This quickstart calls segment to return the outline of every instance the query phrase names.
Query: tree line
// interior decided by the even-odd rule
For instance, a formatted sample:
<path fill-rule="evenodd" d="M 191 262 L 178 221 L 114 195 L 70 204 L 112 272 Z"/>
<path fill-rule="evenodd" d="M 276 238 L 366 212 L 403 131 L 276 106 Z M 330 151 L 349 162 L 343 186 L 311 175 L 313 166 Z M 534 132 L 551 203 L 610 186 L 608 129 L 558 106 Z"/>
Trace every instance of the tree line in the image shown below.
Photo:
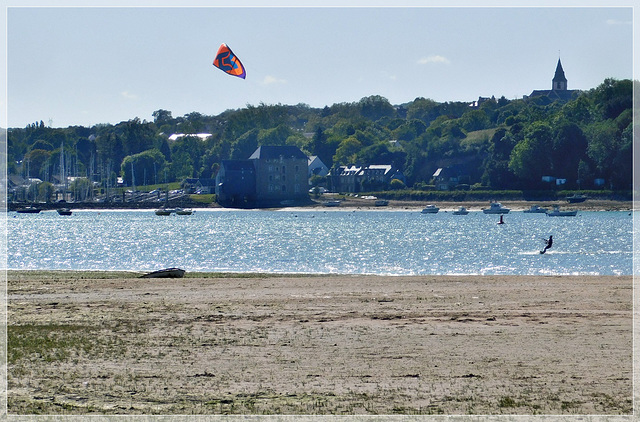
<path fill-rule="evenodd" d="M 552 101 L 545 96 L 512 100 L 489 98 L 476 107 L 464 102 L 438 102 L 421 96 L 406 104 L 392 105 L 385 97 L 374 95 L 356 101 L 317 108 L 302 104 L 250 105 L 211 116 L 196 112 L 173 118 L 171 111 L 159 109 L 153 113 L 153 122 L 135 118 L 115 124 L 58 128 L 47 127 L 42 121 L 19 128 L 8 128 L 8 172 L 51 182 L 64 170 L 66 175 L 85 177 L 92 181 L 114 186 L 117 177 L 123 177 L 126 184 L 145 185 L 181 181 L 187 178 L 214 178 L 222 160 L 247 158 L 259 145 L 295 145 L 308 155 L 317 155 L 328 167 L 352 164 L 393 164 L 405 174 L 407 187 L 429 189 L 436 168 L 457 168 L 463 184 L 491 189 L 545 189 L 544 175 L 566 180 L 565 189 L 592 189 L 596 179 L 604 180 L 608 189 L 625 190 L 632 187 L 632 80 L 607 79 L 597 87 L 577 94 L 568 102 Z M 195 135 L 204 133 L 211 136 L 186 136 L 170 139 L 171 134 Z"/>

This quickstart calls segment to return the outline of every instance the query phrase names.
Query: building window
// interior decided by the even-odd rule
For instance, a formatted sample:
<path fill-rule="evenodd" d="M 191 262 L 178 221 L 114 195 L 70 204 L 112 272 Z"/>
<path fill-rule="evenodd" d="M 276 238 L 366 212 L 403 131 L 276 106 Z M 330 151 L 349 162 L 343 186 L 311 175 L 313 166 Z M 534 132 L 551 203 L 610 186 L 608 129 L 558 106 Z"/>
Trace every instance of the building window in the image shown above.
<path fill-rule="evenodd" d="M 282 173 L 285 173 L 285 166 L 282 166 Z"/>

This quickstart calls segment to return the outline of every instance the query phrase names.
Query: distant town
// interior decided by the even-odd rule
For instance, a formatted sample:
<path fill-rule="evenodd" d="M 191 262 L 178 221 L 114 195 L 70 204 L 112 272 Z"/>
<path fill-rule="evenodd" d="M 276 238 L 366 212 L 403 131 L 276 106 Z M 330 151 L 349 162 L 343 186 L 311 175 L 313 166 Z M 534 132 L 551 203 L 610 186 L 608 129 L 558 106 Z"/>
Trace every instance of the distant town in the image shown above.
<path fill-rule="evenodd" d="M 408 199 L 418 199 L 436 195 L 447 198 L 495 195 L 495 191 L 532 192 L 549 197 L 571 193 L 590 192 L 618 198 L 630 198 L 632 186 L 632 80 L 607 79 L 591 90 L 571 90 L 559 59 L 547 90 L 533 87 L 531 94 L 521 99 L 483 97 L 467 102 L 437 102 L 422 96 L 402 105 L 392 105 L 385 97 L 374 95 L 352 102 L 311 109 L 308 105 L 260 104 L 209 116 L 194 112 L 175 118 L 169 110 L 155 110 L 152 122 L 136 118 L 116 124 L 52 128 L 39 121 L 22 128 L 8 128 L 8 199 L 10 204 L 77 202 L 93 205 L 182 202 L 230 207 L 271 207 L 303 204 L 328 192 Z"/>

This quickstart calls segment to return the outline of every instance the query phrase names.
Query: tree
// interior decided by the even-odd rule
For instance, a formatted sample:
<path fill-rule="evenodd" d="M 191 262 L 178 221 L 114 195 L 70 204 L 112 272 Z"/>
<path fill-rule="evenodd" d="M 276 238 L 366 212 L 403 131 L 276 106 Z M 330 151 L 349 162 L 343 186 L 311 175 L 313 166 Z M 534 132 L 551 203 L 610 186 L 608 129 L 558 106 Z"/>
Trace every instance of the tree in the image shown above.
<path fill-rule="evenodd" d="M 43 201 L 48 203 L 51 202 L 51 199 L 55 190 L 53 184 L 52 184 L 48 182 L 43 182 L 38 185 L 38 200 Z"/>
<path fill-rule="evenodd" d="M 552 134 L 550 126 L 544 123 L 536 122 L 527 129 L 524 139 L 516 144 L 511 154 L 509 164 L 509 169 L 518 177 L 527 182 L 528 186 L 533 187 L 537 187 L 541 180 L 542 176 L 550 175 L 552 168 L 550 155 Z"/>
<path fill-rule="evenodd" d="M 155 124 L 159 127 L 165 124 L 169 124 L 172 120 L 172 113 L 169 111 L 161 109 L 160 109 L 153 112 L 152 115 L 154 119 Z"/>
<path fill-rule="evenodd" d="M 151 149 L 135 155 L 125 157 L 121 166 L 121 173 L 123 176 L 123 180 L 128 186 L 132 186 L 133 182 L 132 171 L 137 185 L 150 184 L 155 184 L 163 180 L 164 176 L 163 174 L 167 164 L 162 153 L 156 149 Z"/>
<path fill-rule="evenodd" d="M 401 180 L 393 178 L 390 182 L 390 189 L 395 190 L 401 190 L 406 188 L 406 185 Z"/>
<path fill-rule="evenodd" d="M 374 96 L 365 97 L 360 100 L 358 104 L 359 109 L 362 116 L 373 121 L 379 120 L 384 117 L 392 117 L 395 113 L 395 109 L 386 98 L 378 95 L 372 95 Z"/>
<path fill-rule="evenodd" d="M 356 156 L 362 147 L 362 145 L 355 137 L 351 136 L 342 141 L 336 151 L 336 153 L 333 158 L 333 162 L 340 165 L 345 165 L 352 164 L 356 162 Z"/>
<path fill-rule="evenodd" d="M 562 122 L 559 126 L 553 139 L 552 148 L 552 157 L 551 155 L 553 174 L 555 177 L 568 179 L 573 184 L 578 178 L 577 174 L 579 162 L 585 158 L 587 149 L 588 142 L 582 131 L 577 124 L 569 122 Z"/>
<path fill-rule="evenodd" d="M 244 160 L 249 158 L 253 152 L 257 149 L 258 145 L 258 139 L 259 129 L 252 129 L 241 136 L 233 143 L 231 153 L 231 159 L 236 160 Z"/>

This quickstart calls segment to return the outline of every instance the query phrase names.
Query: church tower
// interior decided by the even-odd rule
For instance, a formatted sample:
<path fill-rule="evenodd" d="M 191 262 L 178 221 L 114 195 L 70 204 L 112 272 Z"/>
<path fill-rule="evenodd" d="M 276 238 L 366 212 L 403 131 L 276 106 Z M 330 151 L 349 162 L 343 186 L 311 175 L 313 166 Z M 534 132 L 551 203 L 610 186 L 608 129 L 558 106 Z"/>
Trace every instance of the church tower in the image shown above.
<path fill-rule="evenodd" d="M 555 69 L 555 74 L 552 80 L 552 91 L 567 91 L 567 80 L 564 73 L 561 62 L 559 57 L 557 64 L 556 71 Z"/>

